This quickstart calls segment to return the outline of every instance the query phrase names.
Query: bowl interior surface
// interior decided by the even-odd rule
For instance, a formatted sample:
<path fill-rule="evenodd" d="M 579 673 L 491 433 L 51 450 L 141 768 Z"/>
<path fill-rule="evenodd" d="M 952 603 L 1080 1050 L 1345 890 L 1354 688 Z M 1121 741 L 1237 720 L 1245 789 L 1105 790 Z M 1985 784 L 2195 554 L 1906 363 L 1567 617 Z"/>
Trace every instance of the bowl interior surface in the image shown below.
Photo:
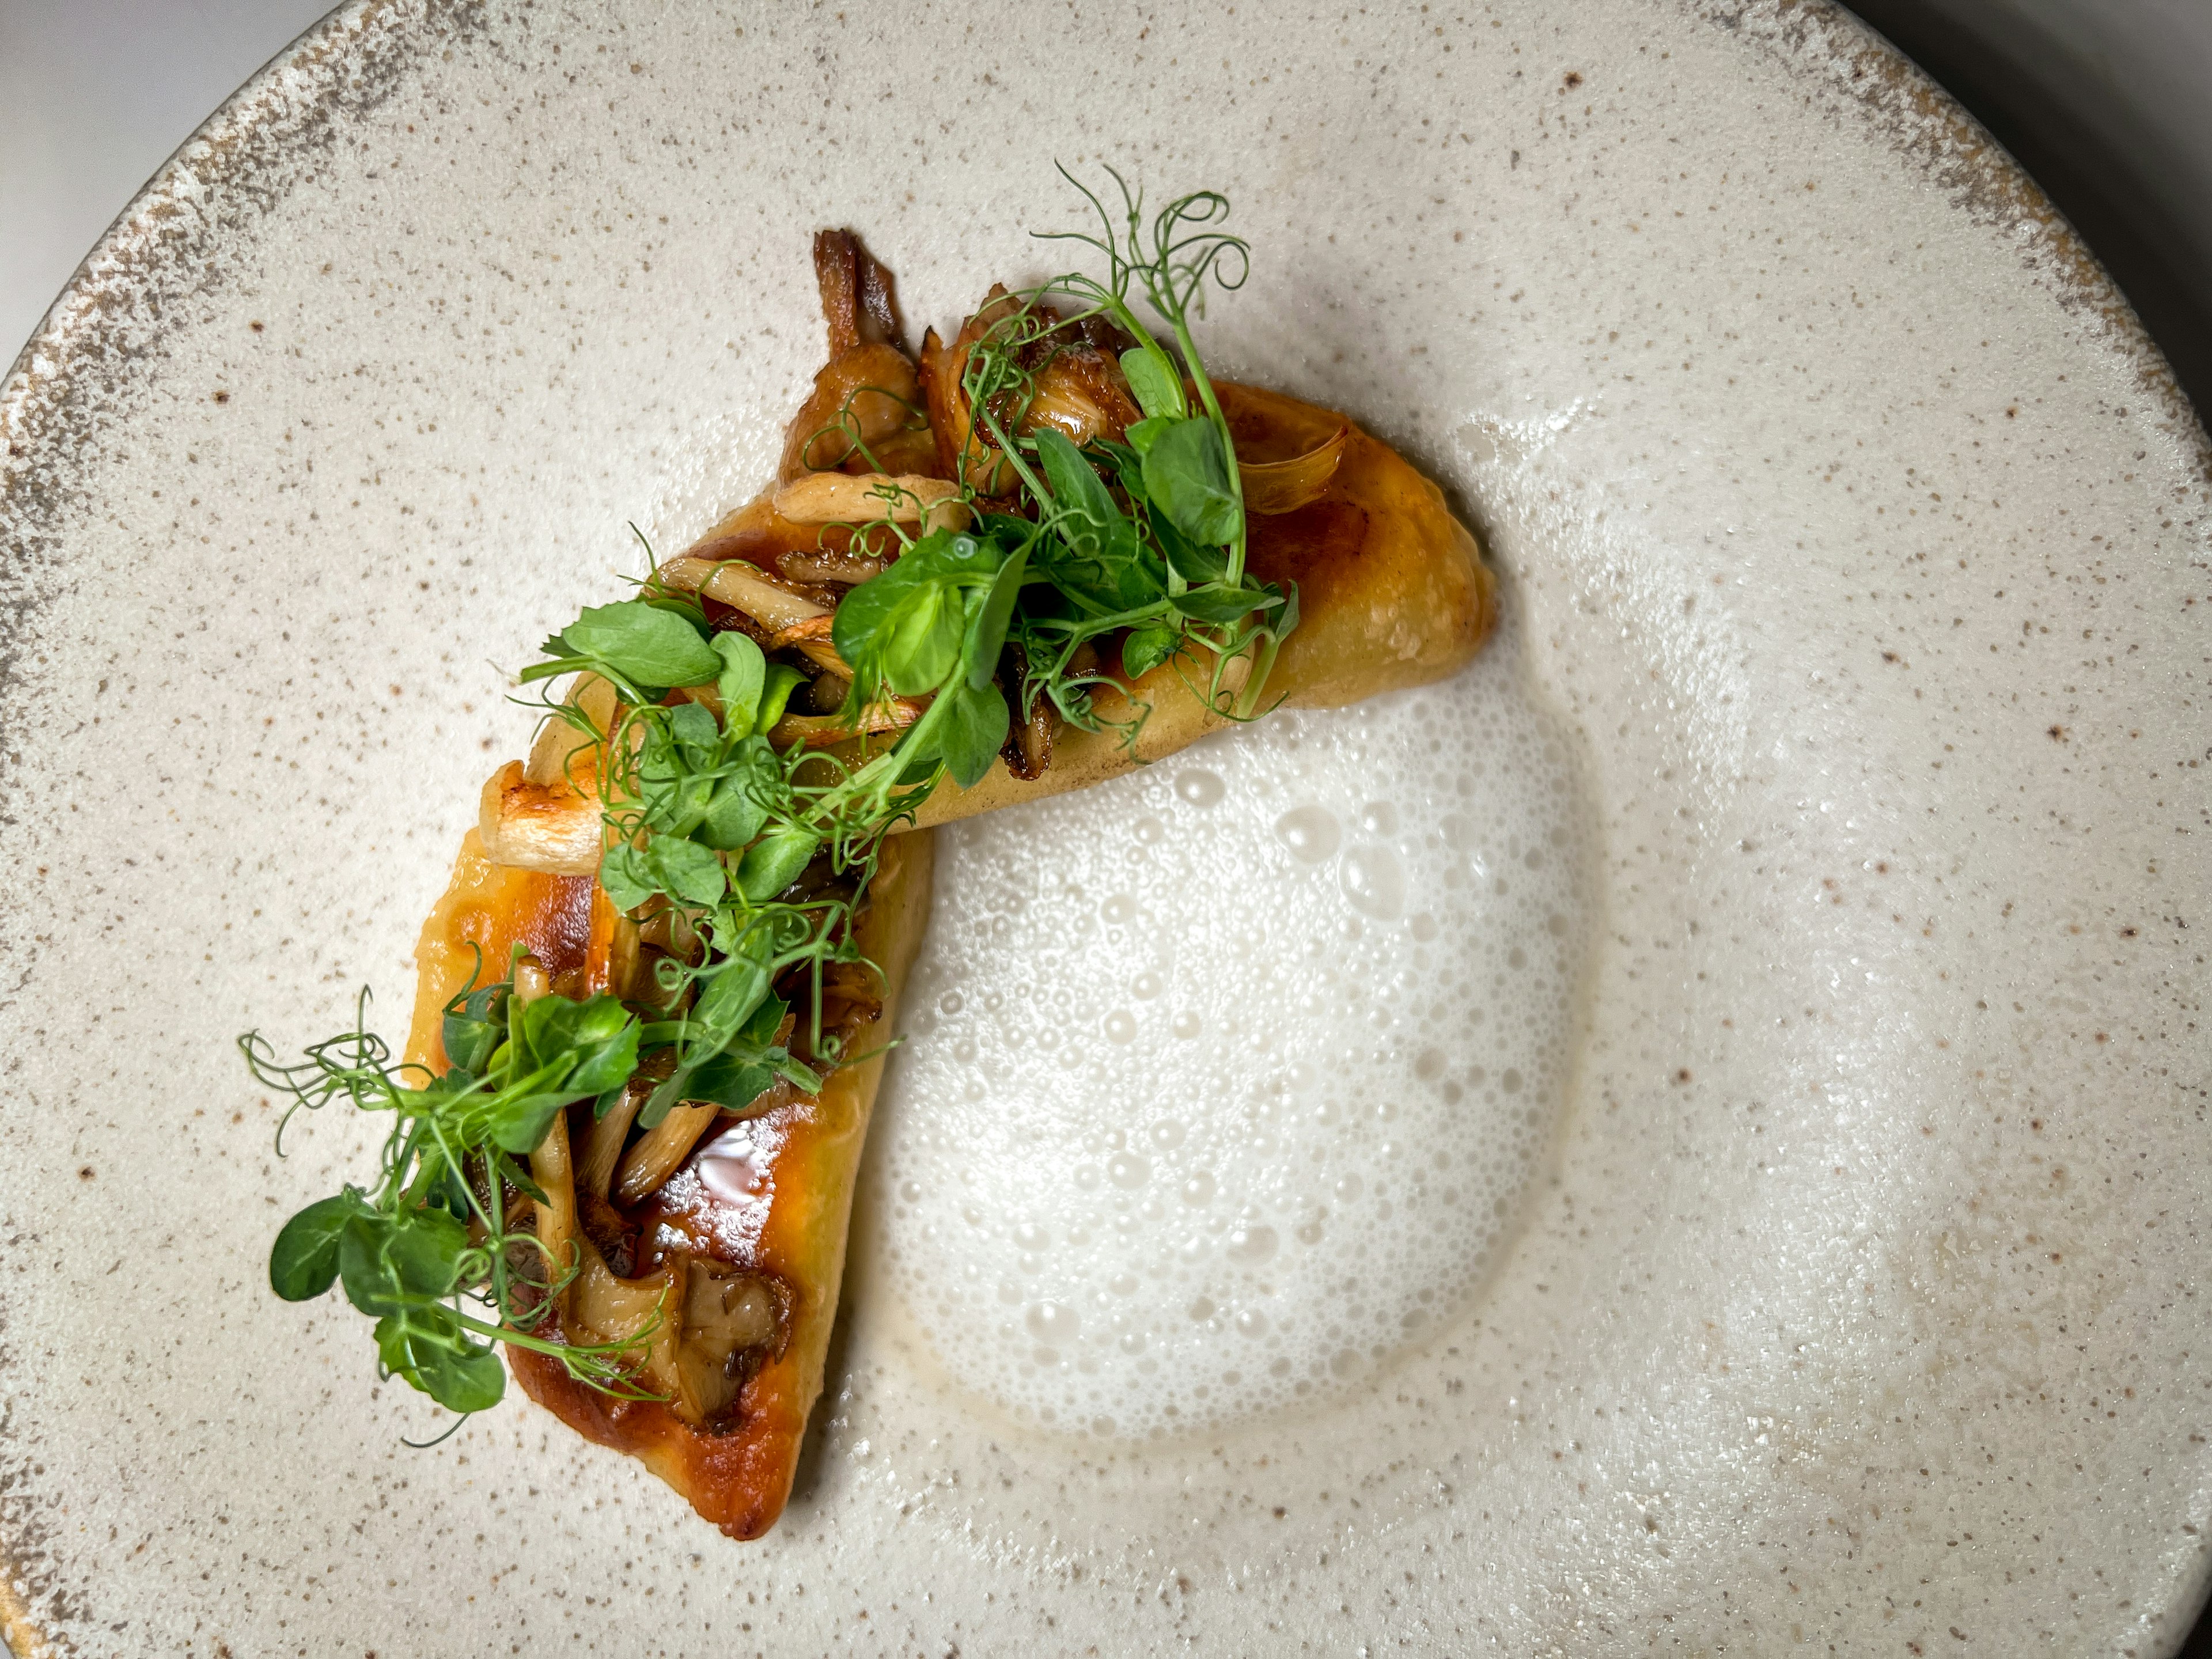
<path fill-rule="evenodd" d="M 5 387 L 6 868 L 0 1347 L 9 1370 L 0 1512 L 13 1639 L 60 1652 L 486 1651 L 497 1641 L 666 1650 L 1133 1650 L 1183 1639 L 1276 1651 L 1395 1638 L 1431 1648 L 1605 1653 L 1633 1643 L 2156 1651 L 2194 1613 L 2212 1468 L 2189 1359 L 2201 1335 L 2206 778 L 2206 447 L 2118 296 L 2033 190 L 1884 47 L 1817 6 L 1498 3 L 1473 12 L 1045 14 L 967 7 L 350 7 L 220 113 L 102 244 Z M 1547 1164 L 1488 1283 L 1420 1340 L 1324 1404 L 1155 1443 L 1053 1433 L 1013 1422 L 952 1379 L 879 1267 L 894 1218 L 864 1200 L 844 1330 L 792 1510 L 763 1543 L 729 1543 L 651 1478 L 515 1399 L 425 1452 L 441 1414 L 373 1372 L 350 1310 L 280 1305 L 263 1288 L 267 1243 L 283 1215 L 364 1169 L 378 1137 L 331 1114 L 272 1152 L 275 1105 L 246 1084 L 231 1038 L 255 1025 L 288 1044 L 334 1028 L 366 980 L 400 1018 L 414 936 L 490 769 L 526 740 L 506 672 L 634 565 L 625 520 L 667 549 L 758 488 L 821 348 L 807 239 L 848 223 L 896 270 L 915 330 L 1058 263 L 1025 234 L 1075 211 L 1054 162 L 1231 195 L 1254 271 L 1205 321 L 1209 362 L 1349 411 L 1441 481 L 1504 573 L 1510 623 L 1490 665 L 1568 744 L 1592 852 L 1581 1044 Z M 1102 823 L 1156 811 L 1160 777 L 1100 791 Z"/>

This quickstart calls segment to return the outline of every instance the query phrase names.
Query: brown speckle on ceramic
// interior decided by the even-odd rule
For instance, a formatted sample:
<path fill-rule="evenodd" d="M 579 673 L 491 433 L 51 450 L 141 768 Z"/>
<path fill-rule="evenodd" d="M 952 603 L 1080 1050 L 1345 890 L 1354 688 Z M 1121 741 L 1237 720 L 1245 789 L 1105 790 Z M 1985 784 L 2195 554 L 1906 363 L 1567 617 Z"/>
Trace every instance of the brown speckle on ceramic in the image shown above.
<path fill-rule="evenodd" d="M 368 4 L 341 11 L 219 115 L 106 240 L 0 391 L 3 657 L 0 1157 L 0 1607 L 26 1653 L 971 1651 L 1418 1650 L 2161 1652 L 2205 1588 L 2204 1235 L 2207 447 L 2133 318 L 2039 194 L 1924 81 L 1825 6 L 1501 3 L 1296 13 Z M 374 1375 L 357 1316 L 267 1294 L 266 1247 L 284 1214 L 368 1167 L 372 1128 L 325 1114 L 287 1137 L 230 1044 L 256 1024 L 287 1047 L 335 1028 L 364 980 L 402 1017 L 410 949 L 489 763 L 524 746 L 507 675 L 547 631 L 635 568 L 625 523 L 677 544 L 760 482 L 819 342 L 805 249 L 817 223 L 854 224 L 899 272 L 910 320 L 950 320 L 991 280 L 1045 273 L 1025 231 L 1072 218 L 1053 159 L 1231 193 L 1255 268 L 1204 324 L 1212 362 L 1351 410 L 1440 477 L 1503 566 L 1528 692 L 1574 738 L 1597 854 L 1588 1033 L 1549 1174 L 1487 1286 L 1411 1350 L 1328 1404 L 1153 1443 L 1025 1431 L 947 1379 L 866 1247 L 799 1493 L 763 1544 L 729 1544 L 648 1476 L 514 1399 L 428 1451 L 440 1414 Z"/>

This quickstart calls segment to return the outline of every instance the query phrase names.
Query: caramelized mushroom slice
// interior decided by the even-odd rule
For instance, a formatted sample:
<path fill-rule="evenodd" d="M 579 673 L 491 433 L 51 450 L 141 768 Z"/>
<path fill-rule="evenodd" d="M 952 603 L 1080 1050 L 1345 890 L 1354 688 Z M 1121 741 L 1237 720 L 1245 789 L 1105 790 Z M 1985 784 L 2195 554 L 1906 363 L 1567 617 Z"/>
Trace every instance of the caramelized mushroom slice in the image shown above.
<path fill-rule="evenodd" d="M 921 378 L 940 471 L 969 484 L 984 495 L 1002 496 L 1012 493 L 1018 479 L 1012 466 L 976 427 L 970 403 L 962 384 L 969 354 L 992 327 L 1019 310 L 1019 302 L 1000 285 L 994 284 L 981 307 L 969 318 L 949 346 L 941 343 L 933 328 L 926 334 L 921 352 Z"/>
<path fill-rule="evenodd" d="M 668 561 L 659 568 L 659 580 L 666 588 L 701 593 L 744 613 L 773 634 L 832 615 L 832 608 L 791 591 L 749 563 L 735 559 L 712 562 L 685 555 Z M 823 638 L 796 641 L 796 648 L 821 668 L 849 677 L 849 671 L 829 640 Z"/>
<path fill-rule="evenodd" d="M 626 1279 L 616 1277 L 588 1240 L 579 1240 L 581 1263 L 566 1296 L 570 1307 L 565 1328 L 593 1340 L 610 1342 L 627 1341 L 645 1333 L 657 1316 L 667 1321 L 672 1310 L 668 1306 L 677 1285 L 676 1276 L 666 1265 L 644 1278 Z M 648 1374 L 655 1369 L 651 1355 L 646 1363 Z M 656 1337 L 653 1348 L 661 1346 Z"/>
<path fill-rule="evenodd" d="M 596 785 L 596 763 L 592 754 L 593 740 L 564 719 L 548 718 L 538 733 L 522 774 L 524 782 L 548 788 L 587 776 L 594 781 L 583 791 L 588 794 Z M 595 673 L 579 672 L 563 702 L 577 708 L 602 735 L 611 732 L 619 709 L 619 699 L 613 684 Z"/>
<path fill-rule="evenodd" d="M 544 1139 L 531 1154 L 531 1175 L 546 1198 L 535 1201 L 535 1230 L 544 1257 L 544 1270 L 556 1280 L 577 1260 L 574 1252 L 580 1242 L 577 1233 L 570 1146 L 565 1114 L 556 1114 Z"/>
<path fill-rule="evenodd" d="M 672 1107 L 660 1122 L 640 1137 L 620 1163 L 613 1197 L 617 1204 L 630 1207 L 653 1194 L 672 1176 L 718 1116 L 738 1121 L 758 1117 L 795 1097 L 795 1091 L 790 1083 L 779 1079 L 744 1107 L 735 1109 L 708 1103 L 683 1102 Z M 780 1042 L 787 1038 L 793 1022 L 787 1016 Z"/>
<path fill-rule="evenodd" d="M 1036 372 L 1030 404 L 1018 415 L 994 407 L 994 414 L 1021 433 L 1053 426 L 1079 445 L 1101 438 L 1119 439 L 1140 414 L 1115 358 L 1073 326 L 1054 328 L 1022 348 L 1025 362 Z M 1021 310 L 1020 301 L 995 283 L 980 309 L 969 319 L 948 347 L 932 331 L 925 336 L 921 356 L 921 380 L 942 471 L 968 483 L 985 496 L 1009 495 L 1016 487 L 1014 471 L 979 427 L 963 382 L 971 353 L 985 336 Z M 1058 319 L 1050 308 L 1039 308 L 1048 325 Z"/>
<path fill-rule="evenodd" d="M 532 1176 L 546 1196 L 536 1204 L 536 1232 L 544 1254 L 538 1267 L 554 1283 L 568 1280 L 555 1299 L 562 1330 L 597 1341 L 623 1342 L 647 1333 L 658 1316 L 663 1322 L 643 1358 L 642 1374 L 651 1388 L 665 1393 L 676 1385 L 673 1299 L 680 1288 L 677 1276 L 667 1266 L 641 1279 L 617 1278 L 580 1224 L 566 1112 L 556 1113 L 544 1139 L 531 1155 Z"/>
<path fill-rule="evenodd" d="M 1031 781 L 1042 775 L 1050 766 L 1053 736 L 1058 721 L 1049 701 L 1041 696 L 1033 702 L 1025 717 L 1011 732 L 1006 757 L 1009 769 L 1018 777 Z"/>
<path fill-rule="evenodd" d="M 700 939 L 688 911 L 672 904 L 664 897 L 649 902 L 638 921 L 639 941 L 688 961 L 695 959 Z"/>
<path fill-rule="evenodd" d="M 1079 447 L 1100 438 L 1118 440 L 1141 416 L 1117 361 L 1088 344 L 1053 347 L 1051 358 L 1037 374 L 1035 394 L 1020 422 L 1021 430 L 1031 433 L 1048 424 L 1061 431 Z"/>
<path fill-rule="evenodd" d="M 734 559 L 781 576 L 787 583 L 820 583 L 786 568 L 790 560 L 844 556 L 858 559 L 875 558 L 895 551 L 897 538 L 870 524 L 857 530 L 841 521 L 801 523 L 776 513 L 773 491 L 726 515 L 686 551 L 686 556 L 712 563 Z M 818 476 L 842 478 L 847 475 L 830 474 Z"/>
<path fill-rule="evenodd" d="M 625 1206 L 635 1205 L 657 1191 L 676 1170 L 721 1109 L 713 1103 L 684 1102 L 673 1105 L 659 1122 L 643 1133 L 621 1162 L 614 1193 L 615 1202 Z"/>
<path fill-rule="evenodd" d="M 776 570 L 788 579 L 817 584 L 850 586 L 866 581 L 880 573 L 884 567 L 884 558 L 872 555 L 826 547 L 785 553 L 777 559 Z"/>
<path fill-rule="evenodd" d="M 674 1282 L 665 1270 L 642 1279 L 617 1279 L 578 1224 L 575 1189 L 566 1113 L 556 1114 L 546 1135 L 531 1156 L 532 1176 L 547 1197 L 536 1204 L 536 1231 L 543 1253 L 543 1269 L 556 1282 L 567 1276 L 569 1281 L 556 1299 L 562 1309 L 564 1328 L 580 1329 L 593 1340 L 622 1342 L 643 1332 L 665 1301 Z"/>
<path fill-rule="evenodd" d="M 805 475 L 780 487 L 772 500 L 773 511 L 782 519 L 799 525 L 867 525 L 887 518 L 896 523 L 918 524 L 922 535 L 939 528 L 964 530 L 971 516 L 966 504 L 957 499 L 957 486 L 947 481 L 916 474 L 893 476 L 874 472 L 859 475 L 821 472 Z"/>
<path fill-rule="evenodd" d="M 814 390 L 791 427 L 778 476 L 788 480 L 815 471 L 915 472 L 931 466 L 937 449 L 927 424 L 915 365 L 901 347 L 891 277 L 848 230 L 824 230 L 815 240 L 815 264 L 828 331 L 830 361 L 816 377 Z"/>
<path fill-rule="evenodd" d="M 740 560 L 708 561 L 686 555 L 665 562 L 658 570 L 659 583 L 667 588 L 702 593 L 745 613 L 772 631 L 830 613 L 831 608 L 814 601 L 767 577 L 763 571 Z"/>
<path fill-rule="evenodd" d="M 1006 647 L 1000 678 L 1009 708 L 1011 730 L 1000 753 L 1011 773 L 1017 778 L 1030 781 L 1042 775 L 1050 764 L 1052 740 L 1057 720 L 1050 699 L 1040 695 L 1024 711 L 1020 701 L 1028 671 L 1027 653 L 1020 645 L 1009 643 Z"/>
<path fill-rule="evenodd" d="M 709 1259 L 690 1255 L 671 1260 L 684 1274 L 680 1334 L 676 1347 L 675 1386 L 672 1402 L 681 1415 L 695 1424 L 710 1422 L 733 1404 L 743 1384 L 746 1356 L 774 1346 L 780 1333 L 775 1295 L 763 1278 Z"/>
<path fill-rule="evenodd" d="M 922 711 L 921 704 L 893 696 L 869 704 L 860 712 L 857 722 L 836 713 L 813 716 L 787 714 L 770 730 L 770 743 L 780 750 L 799 744 L 818 749 L 836 745 L 859 735 L 897 732 L 915 723 Z"/>
<path fill-rule="evenodd" d="M 897 343 L 902 334 L 896 314 L 894 280 L 887 268 L 868 253 L 853 231 L 825 228 L 815 234 L 813 259 L 828 334 L 828 354 L 832 362 L 870 344 Z"/>
<path fill-rule="evenodd" d="M 577 1192 L 605 1200 L 609 1194 L 625 1139 L 651 1086 L 651 1079 L 643 1089 L 635 1085 L 641 1079 L 633 1079 L 633 1084 L 605 1115 L 592 1124 L 576 1175 Z"/>

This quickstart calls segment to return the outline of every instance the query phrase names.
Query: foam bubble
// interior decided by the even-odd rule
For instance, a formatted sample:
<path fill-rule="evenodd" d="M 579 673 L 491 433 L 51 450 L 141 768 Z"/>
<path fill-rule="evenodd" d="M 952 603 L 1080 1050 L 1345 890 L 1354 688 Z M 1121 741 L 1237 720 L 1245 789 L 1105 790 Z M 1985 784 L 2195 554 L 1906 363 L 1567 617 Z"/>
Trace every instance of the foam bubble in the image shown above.
<path fill-rule="evenodd" d="M 1218 773 L 1200 769 L 1194 769 L 1182 773 L 1176 781 L 1176 793 L 1185 802 L 1200 808 L 1210 808 L 1223 799 L 1226 792 L 1226 782 Z"/>
<path fill-rule="evenodd" d="M 1398 856 L 1386 842 L 1356 846 L 1345 854 L 1340 864 L 1340 879 L 1345 896 L 1354 909 L 1381 921 L 1393 919 L 1403 912 L 1405 878 Z"/>
<path fill-rule="evenodd" d="M 936 911 L 879 1125 L 884 1181 L 904 1201 L 877 1210 L 877 1258 L 954 1377 L 1034 1424 L 1134 1438 L 1183 1431 L 1336 1391 L 1444 1325 L 1484 1275 L 1542 1148 L 1565 1080 L 1587 922 L 1586 848 L 1562 736 L 1522 696 L 1510 651 L 1494 649 L 1455 682 L 1325 714 L 1284 714 L 1206 743 L 1177 765 L 941 831 Z"/>
<path fill-rule="evenodd" d="M 1319 805 L 1309 805 L 1291 809 L 1276 820 L 1276 834 L 1302 862 L 1322 863 L 1336 853 L 1341 840 L 1340 827 L 1334 815 Z"/>

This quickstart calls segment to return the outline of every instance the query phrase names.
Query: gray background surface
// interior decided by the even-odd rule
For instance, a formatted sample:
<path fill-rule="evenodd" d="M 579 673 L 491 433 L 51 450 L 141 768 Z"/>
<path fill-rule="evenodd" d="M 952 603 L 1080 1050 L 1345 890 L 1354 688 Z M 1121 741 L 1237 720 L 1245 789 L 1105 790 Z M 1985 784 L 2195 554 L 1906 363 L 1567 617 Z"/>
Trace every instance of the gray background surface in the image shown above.
<path fill-rule="evenodd" d="M 1966 105 L 2045 189 L 2112 272 L 2166 354 L 2201 413 L 2212 407 L 2212 0 L 1849 0 L 1850 9 L 1895 42 Z"/>
<path fill-rule="evenodd" d="M 328 0 L 0 0 L 0 362 L 12 362 L 85 254 L 155 171 L 236 88 L 331 9 Z"/>

